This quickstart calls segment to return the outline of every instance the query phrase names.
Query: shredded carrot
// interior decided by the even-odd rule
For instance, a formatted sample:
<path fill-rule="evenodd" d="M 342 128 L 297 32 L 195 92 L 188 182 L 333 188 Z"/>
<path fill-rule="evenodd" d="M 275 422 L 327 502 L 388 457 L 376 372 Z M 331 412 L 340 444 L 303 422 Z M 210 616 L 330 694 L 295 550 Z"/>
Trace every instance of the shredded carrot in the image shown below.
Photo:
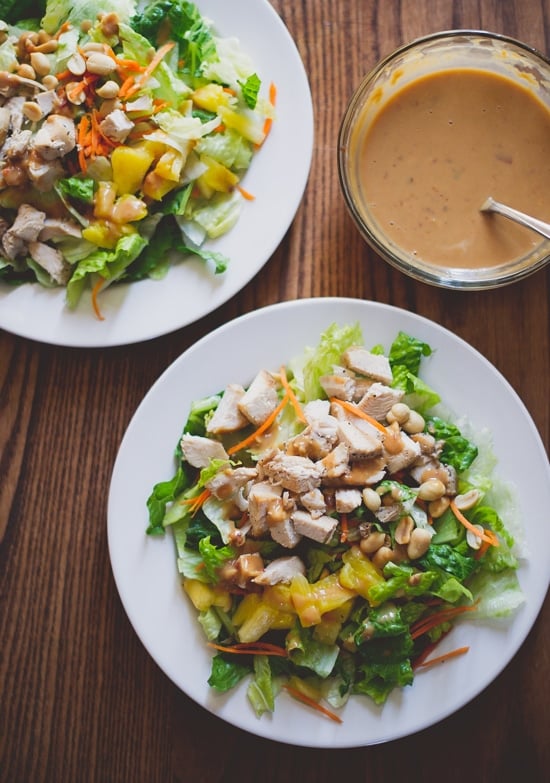
<path fill-rule="evenodd" d="M 97 298 L 100 291 L 105 282 L 104 278 L 100 277 L 97 282 L 93 285 L 91 300 L 92 298 L 92 305 L 97 318 L 100 320 L 104 320 L 104 317 L 101 312 L 98 305 Z"/>
<path fill-rule="evenodd" d="M 141 89 L 141 88 L 147 81 L 162 60 L 171 50 L 175 46 L 175 42 L 168 42 L 158 49 L 150 62 L 129 87 L 124 89 L 124 83 L 119 90 L 119 97 L 129 97 Z"/>
<path fill-rule="evenodd" d="M 330 403 L 335 403 L 357 416 L 357 417 L 362 418 L 367 421 L 385 435 L 387 432 L 386 428 L 379 422 L 371 416 L 363 411 L 355 405 L 345 400 L 334 397 L 330 399 Z"/>
<path fill-rule="evenodd" d="M 281 383 L 284 388 L 287 395 L 289 395 L 290 401 L 296 413 L 297 418 L 304 423 L 306 423 L 306 418 L 299 402 L 288 381 L 285 367 L 281 365 L 280 372 L 280 377 Z"/>
<path fill-rule="evenodd" d="M 470 650 L 469 646 L 462 646 L 464 647 L 457 648 L 453 650 L 436 657 L 418 662 L 415 664 L 415 668 L 426 667 L 445 662 L 445 661 L 464 654 Z"/>
<path fill-rule="evenodd" d="M 277 94 L 277 90 L 276 85 L 272 82 L 271 84 L 270 82 L 269 93 L 269 100 L 272 105 L 275 106 L 276 102 Z"/>
<path fill-rule="evenodd" d="M 56 74 L 56 79 L 57 77 L 58 81 L 62 81 L 68 78 L 73 77 L 73 74 L 67 69 L 65 69 L 65 70 Z"/>
<path fill-rule="evenodd" d="M 209 641 L 208 646 L 220 651 L 234 654 L 253 655 L 271 655 L 277 657 L 289 657 L 285 648 L 272 644 L 264 642 L 240 643 L 228 646 L 220 645 Z"/>
<path fill-rule="evenodd" d="M 223 87 L 223 91 L 233 96 L 237 95 L 236 94 L 235 90 L 229 87 Z"/>
<path fill-rule="evenodd" d="M 57 40 L 63 33 L 68 31 L 72 26 L 70 22 L 66 21 L 60 26 L 60 28 L 59 29 L 53 37 Z"/>
<path fill-rule="evenodd" d="M 264 138 L 262 142 L 262 144 L 265 139 L 269 134 L 270 133 L 273 122 L 272 118 L 269 117 L 265 119 L 263 127 L 263 132 Z M 262 145 L 257 145 L 260 146 Z"/>
<path fill-rule="evenodd" d="M 251 201 L 255 200 L 255 196 L 240 186 L 237 186 L 237 189 L 245 199 Z"/>
<path fill-rule="evenodd" d="M 85 149 L 87 136 L 91 125 L 91 120 L 89 114 L 84 114 L 81 119 L 78 128 L 77 144 L 78 148 L 78 158 L 80 167 L 83 172 L 86 172 L 87 166 L 86 162 Z"/>
<path fill-rule="evenodd" d="M 451 607 L 422 618 L 411 626 L 411 638 L 415 639 L 436 627 L 455 618 L 464 613 L 477 610 L 478 601 L 474 605 Z"/>
<path fill-rule="evenodd" d="M 316 710 L 335 722 L 339 723 L 343 723 L 342 719 L 337 715 L 320 704 L 297 689 L 289 685 L 286 684 L 282 687 L 290 693 L 293 697 Z"/>
<path fill-rule="evenodd" d="M 450 507 L 457 520 L 465 527 L 472 532 L 479 538 L 490 545 L 499 546 L 499 542 L 496 534 L 492 531 L 485 529 L 483 533 L 482 533 L 466 518 L 458 508 L 454 500 L 450 501 Z"/>
<path fill-rule="evenodd" d="M 189 505 L 191 510 L 191 515 L 194 516 L 208 498 L 210 497 L 211 493 L 209 489 L 205 488 L 200 494 L 191 498 L 188 498 L 181 501 L 182 504 Z"/>
<path fill-rule="evenodd" d="M 484 555 L 491 545 L 488 541 L 482 541 L 482 542 L 479 548 L 475 553 L 474 555 L 474 559 L 478 560 Z"/>
<path fill-rule="evenodd" d="M 290 400 L 289 394 L 285 394 L 285 395 L 271 414 L 251 435 L 231 447 L 227 451 L 228 455 L 231 455 L 239 451 L 249 445 L 267 430 L 273 423 L 280 412 Z"/>
<path fill-rule="evenodd" d="M 344 543 L 348 540 L 349 529 L 348 518 L 346 514 L 342 514 L 340 518 L 341 527 L 341 531 L 340 542 Z"/>

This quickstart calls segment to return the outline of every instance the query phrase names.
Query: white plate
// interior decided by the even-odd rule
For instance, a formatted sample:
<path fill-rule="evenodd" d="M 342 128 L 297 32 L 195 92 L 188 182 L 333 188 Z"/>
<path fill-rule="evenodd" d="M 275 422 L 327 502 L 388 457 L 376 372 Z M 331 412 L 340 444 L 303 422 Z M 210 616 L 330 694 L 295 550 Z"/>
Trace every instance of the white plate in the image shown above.
<path fill-rule="evenodd" d="M 313 146 L 313 110 L 308 80 L 298 51 L 286 27 L 267 0 L 201 0 L 198 4 L 203 14 L 214 21 L 216 32 L 225 37 L 237 37 L 253 62 L 265 88 L 272 82 L 277 86 L 276 119 L 264 147 L 257 153 L 242 184 L 256 199 L 244 202 L 241 217 L 233 230 L 208 246 L 230 258 L 231 262 L 226 273 L 217 276 L 198 259 L 187 260 L 173 267 L 162 281 L 147 280 L 135 283 L 112 286 L 101 295 L 100 304 L 105 320 L 99 321 L 94 315 L 89 294 L 85 293 L 76 311 L 71 311 L 65 306 L 65 289 L 48 290 L 38 284 L 28 284 L 14 288 L 0 283 L 0 328 L 25 337 L 52 344 L 81 347 L 103 347 L 139 342 L 176 330 L 202 317 L 224 303 L 248 283 L 273 254 L 293 220 L 307 182 Z"/>
<path fill-rule="evenodd" d="M 199 704 L 226 721 L 255 734 L 295 745 L 340 748 L 380 743 L 408 735 L 442 720 L 480 693 L 510 661 L 531 629 L 547 592 L 550 569 L 550 528 L 541 510 L 550 508 L 550 468 L 542 442 L 528 411 L 510 385 L 486 359 L 454 334 L 426 319 L 391 306 L 352 299 L 331 298 L 300 300 L 266 307 L 225 324 L 187 350 L 160 377 L 142 401 L 124 436 L 113 472 L 108 508 L 108 538 L 112 566 L 121 599 L 134 629 L 152 657 L 172 681 Z M 467 415 L 474 426 L 491 429 L 499 477 L 516 486 L 529 555 L 520 565 L 519 577 L 526 601 L 513 618 L 501 624 L 486 625 L 467 621 L 455 627 L 441 650 L 470 645 L 469 653 L 445 665 L 417 673 L 413 686 L 392 694 L 384 707 L 376 707 L 367 697 L 353 696 L 342 711 L 343 724 L 337 725 L 282 694 L 277 698 L 274 715 L 257 719 L 246 697 L 246 681 L 228 695 L 220 696 L 207 686 L 211 656 L 192 607 L 184 595 L 177 576 L 172 536 L 153 540 L 144 533 L 147 523 L 146 499 L 154 483 L 171 477 L 176 470 L 171 456 L 188 414 L 191 401 L 222 389 L 229 382 L 248 383 L 260 367 L 277 368 L 308 345 L 316 346 L 320 333 L 333 322 L 348 323 L 358 320 L 367 346 L 382 343 L 387 350 L 400 329 L 423 340 L 435 350 L 423 363 L 422 377 L 438 391 L 450 410 Z"/>

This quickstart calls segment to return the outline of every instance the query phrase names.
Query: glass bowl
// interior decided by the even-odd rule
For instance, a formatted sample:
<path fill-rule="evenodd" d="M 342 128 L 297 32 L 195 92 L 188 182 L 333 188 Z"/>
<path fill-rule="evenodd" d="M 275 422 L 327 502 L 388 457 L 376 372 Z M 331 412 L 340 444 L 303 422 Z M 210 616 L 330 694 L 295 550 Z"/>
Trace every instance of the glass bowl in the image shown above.
<path fill-rule="evenodd" d="M 512 283 L 542 268 L 550 258 L 550 242 L 501 216 L 480 213 L 479 208 L 489 196 L 549 222 L 550 216 L 550 61 L 535 49 L 503 35 L 473 30 L 452 30 L 429 35 L 402 46 L 380 62 L 361 82 L 345 111 L 338 138 L 338 171 L 345 202 L 363 238 L 384 260 L 413 278 L 444 288 L 479 290 Z M 548 126 L 534 132 L 528 122 L 532 112 L 533 120 Z"/>

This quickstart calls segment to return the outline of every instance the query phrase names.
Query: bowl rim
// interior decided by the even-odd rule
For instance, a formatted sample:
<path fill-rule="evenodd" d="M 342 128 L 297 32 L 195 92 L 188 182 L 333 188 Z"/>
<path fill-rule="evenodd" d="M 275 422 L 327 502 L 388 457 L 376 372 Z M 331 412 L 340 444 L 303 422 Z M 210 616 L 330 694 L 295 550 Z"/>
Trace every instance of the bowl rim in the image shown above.
<path fill-rule="evenodd" d="M 469 267 L 445 267 L 427 263 L 421 264 L 410 254 L 397 255 L 372 232 L 357 207 L 348 184 L 346 163 L 350 120 L 362 100 L 365 90 L 388 65 L 409 51 L 431 42 L 461 37 L 486 39 L 513 46 L 530 57 L 540 60 L 543 65 L 550 70 L 550 58 L 537 48 L 515 37 L 483 29 L 471 28 L 451 28 L 416 37 L 399 45 L 374 64 L 360 80 L 347 104 L 339 127 L 337 143 L 337 162 L 340 185 L 346 206 L 359 232 L 368 245 L 390 265 L 416 280 L 443 288 L 474 291 L 501 287 L 523 279 L 538 272 L 550 262 L 550 240 L 542 240 L 534 250 L 542 254 L 538 260 L 531 264 L 526 263 L 530 253 L 499 266 L 485 268 L 489 274 L 480 277 L 480 269 L 474 269 L 468 275 Z"/>

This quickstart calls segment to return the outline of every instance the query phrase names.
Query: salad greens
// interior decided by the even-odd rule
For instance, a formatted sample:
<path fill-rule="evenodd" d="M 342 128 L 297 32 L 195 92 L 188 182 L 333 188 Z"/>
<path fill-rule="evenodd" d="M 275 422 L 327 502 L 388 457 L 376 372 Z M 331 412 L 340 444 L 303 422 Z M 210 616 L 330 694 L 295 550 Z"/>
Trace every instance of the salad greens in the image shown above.
<path fill-rule="evenodd" d="M 0 111 L 0 281 L 15 285 L 36 281 L 45 286 L 66 286 L 68 307 L 74 308 L 87 288 L 98 314 L 97 295 L 113 282 L 163 278 L 176 256 L 199 256 L 217 275 L 225 272 L 230 259 L 206 246 L 205 240 L 220 237 L 235 225 L 250 194 L 240 184 L 267 135 L 274 117 L 275 87 L 263 91 L 261 78 L 235 38 L 221 38 L 196 4 L 182 0 L 155 0 L 147 4 L 128 0 L 49 0 L 45 3 L 15 3 L 5 0 L 0 3 L 0 88 L 5 99 Z"/>
<path fill-rule="evenodd" d="M 400 332 L 386 354 L 379 344 L 367 352 L 359 324 L 329 325 L 316 345 L 289 361 L 286 367 L 268 373 L 275 391 L 271 415 L 230 425 L 219 418 L 238 385 L 194 402 L 175 450 L 177 469 L 173 479 L 156 484 L 148 500 L 150 536 L 173 532 L 181 582 L 195 609 L 207 643 L 215 648 L 208 685 L 224 693 L 248 677 L 248 700 L 258 716 L 274 711 L 276 698 L 282 689 L 333 719 L 351 696 L 365 695 L 381 706 L 395 689 L 412 685 L 418 668 L 429 665 L 434 649 L 460 619 L 509 617 L 524 600 L 516 573 L 518 564 L 514 540 L 491 498 L 492 477 L 484 468 L 494 464 L 458 425 L 442 414 L 439 395 L 420 378 L 422 362 L 433 353 L 429 345 Z M 261 398 L 265 402 L 269 386 L 264 370 L 238 393 L 237 412 L 246 411 L 260 377 L 266 382 Z M 358 431 L 370 438 L 371 456 L 362 455 Z M 336 454 L 346 453 L 343 470 L 336 470 Z M 468 648 L 458 648 L 443 658 L 467 653 Z"/>

